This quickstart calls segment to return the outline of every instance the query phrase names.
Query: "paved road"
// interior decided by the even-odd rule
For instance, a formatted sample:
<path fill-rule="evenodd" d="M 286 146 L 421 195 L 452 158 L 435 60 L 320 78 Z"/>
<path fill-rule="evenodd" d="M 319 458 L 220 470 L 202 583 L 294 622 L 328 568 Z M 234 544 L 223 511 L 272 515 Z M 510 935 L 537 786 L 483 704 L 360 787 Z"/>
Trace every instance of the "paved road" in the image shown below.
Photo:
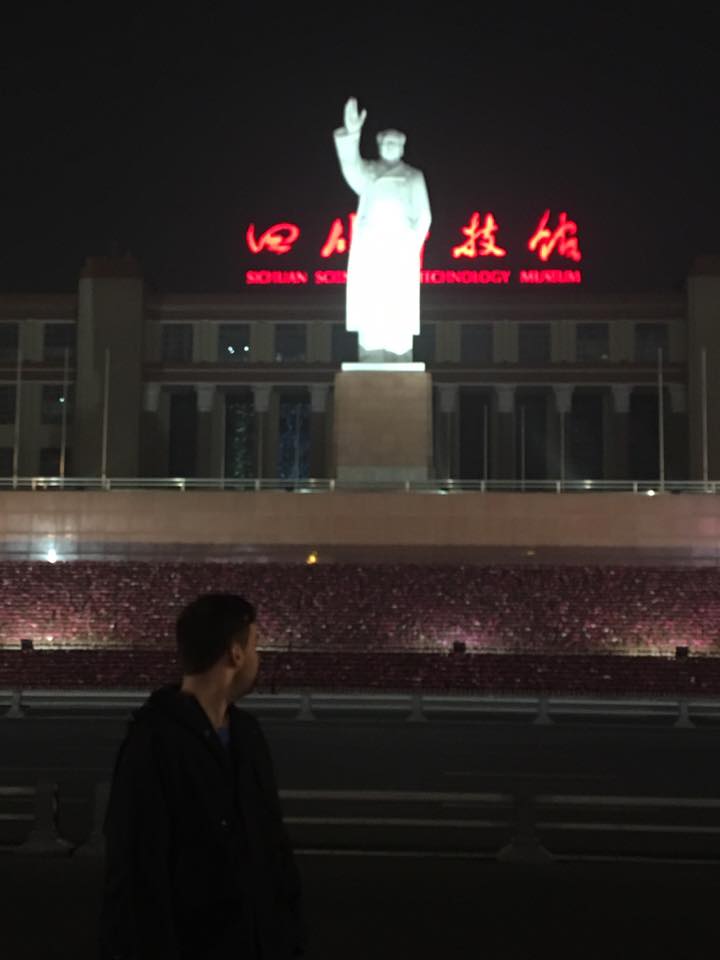
<path fill-rule="evenodd" d="M 716 906 L 720 887 L 720 866 L 566 861 L 543 867 L 509 866 L 469 855 L 469 833 L 456 832 L 459 857 L 408 854 L 431 847 L 436 831 L 399 832 L 392 829 L 382 836 L 384 853 L 299 854 L 314 945 L 312 960 L 465 959 L 469 956 L 516 960 L 552 955 L 559 958 L 675 958 L 704 960 L 717 954 Z M 350 721 L 297 722 L 264 720 L 282 789 L 476 792 L 509 790 L 523 784 L 538 791 L 720 796 L 720 728 L 690 729 L 620 724 L 573 724 L 542 727 L 526 723 Z M 0 855 L 0 903 L 3 957 L 40 960 L 93 958 L 102 861 L 94 859 L 49 860 Z M 110 775 L 125 719 L 0 719 L 0 782 L 7 784 L 49 775 L 61 784 L 60 828 L 69 839 L 82 843 L 89 831 L 94 783 Z M 451 816 L 469 815 L 456 809 Z"/>
<path fill-rule="evenodd" d="M 345 720 L 300 722 L 266 719 L 262 721 L 273 751 L 280 789 L 475 792 L 516 792 L 520 787 L 532 793 L 574 793 L 720 797 L 720 727 L 689 729 L 624 723 L 533 725 L 525 721 L 496 723 L 485 720 L 470 722 L 437 721 L 414 724 L 401 721 Z M 16 784 L 46 776 L 60 784 L 60 822 L 67 837 L 80 843 L 90 830 L 94 784 L 110 777 L 117 747 L 126 728 L 125 718 L 62 718 L 0 719 L 0 784 Z"/>

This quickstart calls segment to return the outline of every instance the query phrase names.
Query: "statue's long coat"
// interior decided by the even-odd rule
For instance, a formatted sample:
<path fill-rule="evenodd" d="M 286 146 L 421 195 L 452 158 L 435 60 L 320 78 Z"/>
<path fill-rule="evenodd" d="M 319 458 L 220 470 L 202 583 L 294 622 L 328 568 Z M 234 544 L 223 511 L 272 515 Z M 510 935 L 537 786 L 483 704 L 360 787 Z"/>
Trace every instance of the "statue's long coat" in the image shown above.
<path fill-rule="evenodd" d="M 366 350 L 386 350 L 400 354 L 412 349 L 412 337 L 420 331 L 419 303 L 420 254 L 431 220 L 429 201 L 423 173 L 402 161 L 391 166 L 381 160 L 373 161 L 363 160 L 359 152 L 360 133 L 351 134 L 343 127 L 334 133 L 337 152 L 344 177 L 359 199 L 348 264 L 346 320 L 347 330 L 358 331 L 360 347 Z"/>

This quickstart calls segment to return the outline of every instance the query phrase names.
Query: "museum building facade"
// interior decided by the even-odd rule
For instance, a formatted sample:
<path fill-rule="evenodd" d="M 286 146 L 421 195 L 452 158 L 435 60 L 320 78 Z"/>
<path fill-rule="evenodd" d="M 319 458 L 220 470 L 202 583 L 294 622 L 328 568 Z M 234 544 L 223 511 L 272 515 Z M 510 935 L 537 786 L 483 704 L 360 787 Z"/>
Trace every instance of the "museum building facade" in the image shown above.
<path fill-rule="evenodd" d="M 357 339 L 344 328 L 344 288 L 288 290 L 249 289 L 237 294 L 157 294 L 149 290 L 133 258 L 88 258 L 74 295 L 0 295 L 0 476 L 59 476 L 98 477 L 104 465 L 107 477 L 290 478 L 333 477 L 333 382 L 342 362 L 357 359 Z M 423 361 L 432 378 L 434 476 L 462 479 L 656 479 L 660 476 L 659 451 L 663 448 L 666 479 L 720 479 L 720 257 L 698 259 L 682 294 L 595 297 L 578 286 L 505 290 L 438 287 L 423 290 L 421 333 L 414 340 L 414 359 Z"/>

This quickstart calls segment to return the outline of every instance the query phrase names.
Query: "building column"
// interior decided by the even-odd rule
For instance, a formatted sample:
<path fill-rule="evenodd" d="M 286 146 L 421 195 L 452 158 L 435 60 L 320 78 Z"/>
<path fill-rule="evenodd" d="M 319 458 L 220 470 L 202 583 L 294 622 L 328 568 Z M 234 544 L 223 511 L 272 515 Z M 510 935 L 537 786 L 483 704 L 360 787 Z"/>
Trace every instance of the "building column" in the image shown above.
<path fill-rule="evenodd" d="M 493 432 L 493 446 L 495 455 L 492 462 L 493 469 L 491 474 L 493 478 L 511 480 L 516 478 L 515 395 L 515 384 L 503 384 L 495 386 L 496 404 L 496 428 Z"/>
<path fill-rule="evenodd" d="M 317 478 L 329 477 L 329 472 L 326 457 L 327 444 L 326 439 L 326 422 L 327 402 L 329 390 L 329 384 L 310 384 L 311 413 L 310 432 L 310 478 Z"/>
<path fill-rule="evenodd" d="M 493 329 L 492 354 L 494 364 L 499 364 L 512 362 L 516 362 L 517 346 L 517 333 L 516 326 L 506 319 L 493 322 Z"/>
<path fill-rule="evenodd" d="M 612 427 L 612 461 L 608 478 L 623 480 L 629 479 L 630 470 L 629 463 L 629 422 L 630 400 L 633 384 L 611 384 L 611 392 L 613 404 Z"/>
<path fill-rule="evenodd" d="M 275 329 L 275 324 L 270 322 L 257 322 L 251 325 L 251 351 L 250 355 L 253 362 L 261 362 L 272 363 L 275 359 L 274 345 Z"/>
<path fill-rule="evenodd" d="M 213 468 L 211 456 L 212 446 L 212 422 L 216 388 L 214 384 L 197 384 L 195 388 L 197 405 L 197 441 L 196 464 L 196 476 L 200 478 L 209 478 L 217 474 L 217 467 Z"/>
<path fill-rule="evenodd" d="M 217 324 L 207 319 L 203 319 L 193 325 L 193 363 L 206 362 L 217 362 L 217 352 L 218 330 Z"/>
<path fill-rule="evenodd" d="M 553 387 L 554 409 L 549 419 L 548 441 L 549 445 L 548 470 L 549 478 L 564 481 L 567 476 L 568 454 L 568 430 L 567 417 L 572 408 L 573 384 L 555 384 Z"/>
<path fill-rule="evenodd" d="M 454 384 L 438 384 L 437 388 L 438 394 L 438 409 L 437 424 L 435 434 L 436 438 L 434 446 L 435 458 L 435 477 L 451 479 L 459 476 L 458 423 L 458 386 Z"/>
<path fill-rule="evenodd" d="M 140 477 L 163 477 L 167 475 L 167 447 L 168 439 L 159 414 L 159 406 L 161 387 L 159 383 L 147 382 L 143 386 L 142 427 L 141 426 Z"/>
<path fill-rule="evenodd" d="M 308 361 L 328 363 L 331 361 L 332 343 L 331 339 L 332 335 L 331 324 L 317 321 L 306 324 L 306 356 Z"/>
<path fill-rule="evenodd" d="M 256 456 L 256 477 L 261 479 L 273 475 L 267 472 L 275 466 L 270 447 L 269 412 L 272 386 L 264 385 L 252 385 L 254 409 L 255 414 Z"/>
<path fill-rule="evenodd" d="M 627 322 L 610 323 L 609 334 L 609 340 L 610 354 L 609 358 L 612 363 L 630 363 L 634 361 L 634 324 Z"/>
<path fill-rule="evenodd" d="M 553 321 L 551 325 L 551 363 L 571 363 L 575 362 L 576 339 L 575 322 L 571 320 L 564 319 Z"/>

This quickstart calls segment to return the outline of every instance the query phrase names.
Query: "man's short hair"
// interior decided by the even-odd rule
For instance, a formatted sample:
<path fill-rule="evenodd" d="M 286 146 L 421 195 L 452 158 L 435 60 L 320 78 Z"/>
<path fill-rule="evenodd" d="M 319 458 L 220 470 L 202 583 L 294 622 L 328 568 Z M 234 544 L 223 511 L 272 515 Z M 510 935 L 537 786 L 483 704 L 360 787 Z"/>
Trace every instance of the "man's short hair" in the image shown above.
<path fill-rule="evenodd" d="M 382 143 L 384 139 L 389 138 L 397 140 L 404 146 L 406 139 L 406 135 L 402 132 L 398 130 L 390 128 L 378 132 L 377 137 L 377 142 L 379 146 Z"/>
<path fill-rule="evenodd" d="M 176 639 L 181 668 L 184 676 L 204 673 L 218 663 L 229 648 L 232 640 L 239 641 L 243 647 L 247 644 L 249 636 L 249 626 L 256 621 L 256 610 L 251 603 L 239 595 L 226 593 L 208 593 L 198 597 L 182 610 L 176 622 Z"/>

